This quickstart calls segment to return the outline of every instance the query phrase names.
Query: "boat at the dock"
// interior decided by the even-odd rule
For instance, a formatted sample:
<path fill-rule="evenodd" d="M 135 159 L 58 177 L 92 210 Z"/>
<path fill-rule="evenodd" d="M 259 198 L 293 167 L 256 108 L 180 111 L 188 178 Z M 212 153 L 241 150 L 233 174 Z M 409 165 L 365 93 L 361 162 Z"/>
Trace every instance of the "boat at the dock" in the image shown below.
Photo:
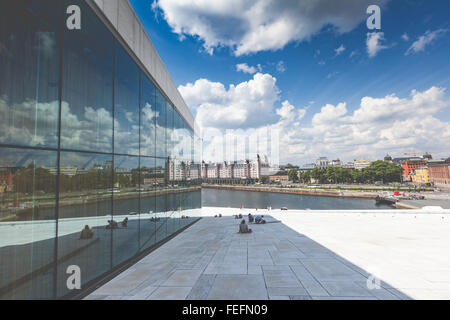
<path fill-rule="evenodd" d="M 376 204 L 385 204 L 394 205 L 398 200 L 397 198 L 390 196 L 378 196 L 375 198 Z"/>

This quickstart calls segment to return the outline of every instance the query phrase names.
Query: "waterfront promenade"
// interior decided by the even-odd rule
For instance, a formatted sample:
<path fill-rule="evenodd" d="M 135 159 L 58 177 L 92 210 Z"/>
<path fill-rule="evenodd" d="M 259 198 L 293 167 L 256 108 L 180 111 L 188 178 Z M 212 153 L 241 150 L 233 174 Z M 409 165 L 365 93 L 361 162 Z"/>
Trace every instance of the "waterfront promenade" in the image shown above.
<path fill-rule="evenodd" d="M 303 211 L 257 210 L 267 217 L 268 223 L 264 225 L 249 225 L 253 230 L 253 234 L 237 234 L 238 222 L 231 215 L 239 213 L 257 212 L 248 209 L 212 208 L 204 207 L 202 219 L 186 230 L 89 295 L 86 299 L 342 299 L 450 299 L 450 293 L 450 236 L 450 212 L 429 213 L 422 211 Z M 373 279 L 374 286 L 367 286 L 367 278 Z M 223 218 L 213 218 L 218 213 L 224 214 Z M 380 288 L 375 285 L 380 278 Z"/>
<path fill-rule="evenodd" d="M 250 186 L 228 185 L 213 185 L 203 184 L 201 188 L 206 188 L 226 190 L 247 191 L 261 192 L 280 193 L 288 194 L 309 195 L 321 196 L 336 197 L 360 198 L 367 199 L 374 199 L 379 193 L 372 191 L 365 191 L 339 190 L 316 188 L 284 188 L 265 186 Z"/>

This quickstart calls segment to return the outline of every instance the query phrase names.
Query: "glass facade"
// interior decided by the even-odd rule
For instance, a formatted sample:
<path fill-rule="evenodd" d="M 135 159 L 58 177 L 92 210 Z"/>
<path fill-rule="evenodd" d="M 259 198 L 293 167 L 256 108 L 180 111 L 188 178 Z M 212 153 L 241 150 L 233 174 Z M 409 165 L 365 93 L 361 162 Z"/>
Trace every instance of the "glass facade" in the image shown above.
<path fill-rule="evenodd" d="M 201 203 L 199 162 L 201 141 L 157 86 L 135 62 L 102 22 L 83 0 L 23 0 L 0 2 L 0 124 L 0 299 L 51 299 L 63 297 L 74 292 L 67 287 L 68 266 L 78 266 L 81 271 L 81 286 L 107 273 L 117 266 L 156 244 L 197 219 Z M 82 9 L 82 30 L 68 30 L 65 25 L 65 8 L 75 4 Z"/>

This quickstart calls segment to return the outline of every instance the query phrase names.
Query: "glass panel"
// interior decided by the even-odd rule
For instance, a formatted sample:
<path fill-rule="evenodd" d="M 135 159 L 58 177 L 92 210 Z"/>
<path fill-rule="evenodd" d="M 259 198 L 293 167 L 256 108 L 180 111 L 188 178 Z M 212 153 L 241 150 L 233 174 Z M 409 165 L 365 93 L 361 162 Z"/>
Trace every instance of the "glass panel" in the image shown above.
<path fill-rule="evenodd" d="M 0 299 L 42 299 L 54 297 L 54 268 L 56 225 L 55 200 L 57 165 L 57 153 L 50 151 L 41 151 L 17 149 L 0 148 L 0 259 L 1 263 L 0 276 Z"/>
<path fill-rule="evenodd" d="M 0 146 L 0 193 L 0 299 L 49 298 L 61 297 L 69 293 L 66 283 L 68 265 L 80 266 L 82 286 L 135 255 L 141 249 L 149 248 L 191 221 L 183 215 L 191 215 L 189 209 L 200 204 L 199 192 L 180 192 L 193 184 L 195 167 L 191 162 L 192 134 L 181 118 L 150 80 L 146 78 L 84 1 L 34 0 L 0 2 Z M 80 6 L 82 14 L 82 30 L 61 29 L 63 6 L 73 5 Z M 60 167 L 57 163 L 58 151 L 51 151 L 20 149 L 24 146 L 58 148 L 59 98 L 61 99 L 61 144 Z M 60 55 L 60 35 L 64 36 L 63 58 Z M 56 186 L 59 186 L 59 209 L 56 209 Z M 129 154 L 113 157 L 113 149 L 114 153 Z M 62 58 L 63 70 L 58 69 Z M 18 145 L 10 149 L 5 145 Z M 56 223 L 56 210 L 60 219 Z M 59 83 L 60 70 L 63 82 Z M 59 97 L 59 85 L 63 96 Z"/>
<path fill-rule="evenodd" d="M 167 142 L 167 156 L 172 158 L 171 159 L 175 158 L 174 157 L 173 151 L 174 145 L 174 137 L 173 133 L 174 121 L 174 114 L 175 112 L 172 106 L 168 103 L 166 104 L 167 116 L 166 136 Z"/>
<path fill-rule="evenodd" d="M 159 220 L 157 224 L 156 231 L 156 242 L 160 241 L 167 236 L 167 207 L 168 203 L 167 192 L 167 164 L 165 159 L 158 158 L 156 161 L 156 167 L 162 174 L 160 172 L 159 177 L 164 176 L 164 183 L 157 185 L 157 191 L 159 195 L 156 198 L 156 206 L 155 210 L 157 219 Z"/>
<path fill-rule="evenodd" d="M 190 215 L 191 218 L 189 222 L 191 222 L 201 216 L 201 190 L 199 189 L 195 190 L 197 191 L 192 192 L 192 210 L 189 215 Z"/>
<path fill-rule="evenodd" d="M 166 105 L 165 100 L 161 93 L 157 89 L 156 92 L 156 148 L 156 156 L 165 158 L 167 156 L 166 145 L 166 125 L 167 127 L 166 118 Z"/>
<path fill-rule="evenodd" d="M 58 116 L 59 103 L 58 99 L 59 73 L 59 22 L 55 14 L 60 12 L 61 5 L 59 1 L 43 0 L 39 4 L 28 1 L 1 1 L 0 8 L 0 144 L 35 146 L 46 147 L 56 147 L 58 143 Z"/>
<path fill-rule="evenodd" d="M 179 112 L 174 111 L 173 120 L 173 126 L 172 141 L 173 145 L 172 156 L 173 159 L 179 159 L 181 155 L 181 140 L 180 121 L 180 117 L 178 113 Z"/>
<path fill-rule="evenodd" d="M 177 217 L 179 197 L 177 193 L 176 193 L 171 192 L 167 194 L 167 209 L 166 213 L 167 221 L 167 235 L 169 235 L 176 231 L 177 226 L 176 219 Z"/>
<path fill-rule="evenodd" d="M 155 211 L 156 199 L 158 195 L 157 191 L 164 185 L 164 168 L 157 168 L 155 158 L 141 157 L 140 162 L 141 186 L 140 209 L 140 246 L 141 250 L 152 246 L 156 241 L 156 233 L 157 227 L 163 222 L 156 216 Z"/>
<path fill-rule="evenodd" d="M 156 89 L 153 84 L 146 76 L 142 75 L 142 79 L 141 83 L 142 87 L 141 92 L 141 111 L 140 150 L 140 154 L 148 156 L 154 156 L 156 151 L 156 136 L 155 132 L 156 120 L 156 109 L 155 105 L 156 95 Z"/>
<path fill-rule="evenodd" d="M 190 192 L 186 189 L 184 193 L 180 193 L 180 217 L 183 217 L 183 219 L 180 219 L 180 223 L 179 228 L 184 227 L 189 219 L 190 215 L 189 208 L 189 203 L 191 196 L 192 193 Z"/>
<path fill-rule="evenodd" d="M 112 85 L 113 73 L 113 61 L 114 43 L 111 35 L 106 28 L 84 3 L 79 1 L 70 1 L 70 4 L 80 5 L 83 19 L 81 30 L 72 31 L 65 28 L 64 37 L 62 110 L 61 147 L 67 149 L 84 150 L 98 152 L 112 152 L 112 134 L 113 126 L 112 107 L 113 89 Z"/>
<path fill-rule="evenodd" d="M 139 155 L 139 77 L 140 73 L 137 66 L 126 52 L 118 45 L 116 47 L 115 81 L 114 120 L 114 153 Z"/>
<path fill-rule="evenodd" d="M 195 137 L 194 133 L 191 128 L 190 131 L 190 147 L 191 155 L 190 157 L 193 162 L 199 162 L 197 161 L 196 161 L 195 152 Z"/>
<path fill-rule="evenodd" d="M 112 193 L 112 156 L 86 153 L 61 152 L 59 183 L 59 198 L 58 243 L 58 297 L 69 293 L 66 284 L 68 276 L 66 272 L 68 266 L 73 265 L 79 266 L 82 274 L 81 285 L 103 274 L 111 268 L 111 230 L 106 228 L 111 217 Z"/>
<path fill-rule="evenodd" d="M 177 156 L 179 159 L 183 159 L 184 157 L 183 151 L 184 151 L 183 145 L 184 141 L 183 136 L 183 121 L 179 113 L 177 113 L 175 119 L 176 119 L 175 124 L 175 125 L 177 132 L 177 138 L 178 152 Z"/>
<path fill-rule="evenodd" d="M 112 228 L 113 236 L 113 267 L 130 258 L 138 252 L 139 244 L 139 195 L 140 185 L 139 162 L 139 157 L 125 156 L 114 156 L 114 169 L 113 204 L 113 224 Z"/>
<path fill-rule="evenodd" d="M 190 138 L 189 129 L 188 125 L 182 119 L 183 123 L 183 140 L 184 138 L 183 147 L 183 156 L 185 160 L 190 160 L 191 152 Z"/>
<path fill-rule="evenodd" d="M 196 140 L 195 147 L 194 151 L 196 159 L 195 161 L 198 163 L 200 163 L 202 160 L 202 141 L 200 137 L 196 136 L 195 137 L 195 142 Z"/>

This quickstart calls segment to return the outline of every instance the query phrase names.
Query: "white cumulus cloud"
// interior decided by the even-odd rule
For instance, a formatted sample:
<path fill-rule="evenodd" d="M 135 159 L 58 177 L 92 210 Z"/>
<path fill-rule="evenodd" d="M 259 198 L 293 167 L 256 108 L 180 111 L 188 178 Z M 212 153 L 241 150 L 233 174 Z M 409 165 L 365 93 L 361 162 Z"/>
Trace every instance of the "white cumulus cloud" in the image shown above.
<path fill-rule="evenodd" d="M 260 73 L 262 70 L 262 68 L 260 64 L 258 64 L 255 68 L 254 66 L 250 66 L 246 63 L 236 64 L 236 70 L 239 71 L 250 74 L 253 74 L 259 71 Z"/>
<path fill-rule="evenodd" d="M 196 119 L 201 127 L 232 128 L 240 128 L 257 127 L 275 121 L 277 117 L 273 110 L 275 104 L 279 99 L 279 90 L 276 84 L 276 78 L 269 74 L 255 73 L 252 79 L 235 85 L 231 84 L 228 89 L 221 83 L 216 82 L 212 82 L 206 79 L 201 79 L 183 86 L 179 86 L 179 90 L 186 102 L 196 114 Z"/>
<path fill-rule="evenodd" d="M 446 33 L 448 31 L 445 29 L 437 29 L 439 30 L 431 31 L 426 31 L 426 33 L 418 38 L 409 48 L 404 55 L 408 55 L 413 53 L 417 53 L 425 50 L 425 47 L 430 44 L 440 36 Z"/>
<path fill-rule="evenodd" d="M 215 48 L 223 46 L 230 47 L 236 56 L 268 50 L 277 50 L 282 48 L 290 42 L 307 40 L 327 27 L 331 26 L 336 33 L 343 33 L 351 31 L 366 18 L 366 8 L 372 4 L 383 5 L 389 0 L 304 0 L 300 1 L 282 0 L 216 0 L 212 1 L 202 0 L 186 0 L 182 1 L 162 0 L 154 0 L 152 7 L 155 11 L 160 12 L 175 33 L 181 36 L 181 40 L 185 36 L 197 37 L 201 40 L 206 51 L 212 54 Z"/>
<path fill-rule="evenodd" d="M 389 48 L 381 43 L 385 41 L 384 34 L 383 32 L 370 32 L 372 33 L 367 33 L 366 45 L 368 54 L 371 58 L 375 57 L 378 53 L 380 51 L 384 49 Z"/>
<path fill-rule="evenodd" d="M 335 49 L 335 56 L 339 56 L 341 54 L 346 50 L 345 46 L 341 44 L 341 46 Z"/>
<path fill-rule="evenodd" d="M 276 70 L 280 73 L 282 73 L 286 71 L 286 67 L 284 61 L 279 61 L 276 66 Z"/>

